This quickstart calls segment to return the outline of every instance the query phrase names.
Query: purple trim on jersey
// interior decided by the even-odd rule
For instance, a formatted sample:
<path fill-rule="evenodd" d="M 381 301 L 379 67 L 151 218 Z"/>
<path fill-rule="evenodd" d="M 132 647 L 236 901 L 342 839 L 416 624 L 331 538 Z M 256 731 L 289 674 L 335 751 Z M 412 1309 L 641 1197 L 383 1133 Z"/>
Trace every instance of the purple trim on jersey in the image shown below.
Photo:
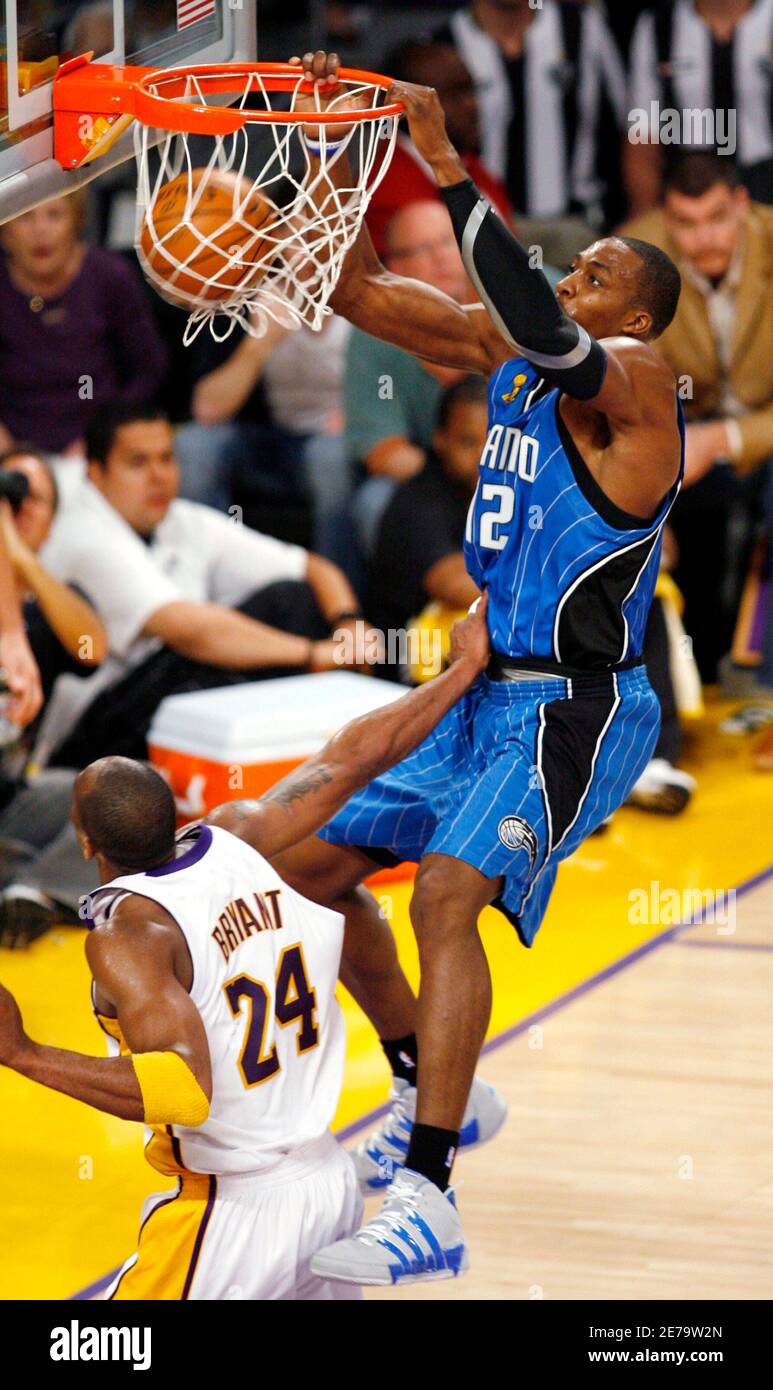
<path fill-rule="evenodd" d="M 189 1267 L 181 1297 L 182 1302 L 188 1299 L 200 1255 L 204 1237 L 212 1214 L 217 1188 L 217 1178 L 213 1175 L 209 1175 L 209 1191 L 206 1206 L 197 1234 Z"/>
<path fill-rule="evenodd" d="M 197 837 L 190 849 L 181 856 L 168 864 L 146 871 L 146 876 L 153 877 L 165 876 L 190 867 L 201 859 L 211 847 L 213 836 L 211 828 L 203 824 L 199 826 Z"/>
<path fill-rule="evenodd" d="M 135 1269 L 139 1260 L 139 1244 L 142 1232 L 149 1221 L 158 1211 L 175 1201 L 181 1196 L 183 1189 L 182 1181 L 179 1177 L 177 1189 L 155 1205 L 141 1223 L 138 1236 L 138 1246 L 134 1262 L 123 1268 L 119 1278 L 113 1289 L 108 1301 L 114 1300 L 117 1293 L 125 1276 Z"/>
<path fill-rule="evenodd" d="M 187 1168 L 183 1161 L 180 1142 L 178 1138 L 174 1133 L 172 1126 L 169 1124 L 165 1127 L 168 1135 L 171 1141 L 174 1159 L 181 1169 Z"/>
<path fill-rule="evenodd" d="M 148 1222 L 155 1213 L 179 1198 L 182 1192 L 182 1179 L 178 1177 L 178 1185 L 176 1190 L 172 1193 L 158 1202 L 148 1213 L 146 1217 L 141 1222 L 139 1230 L 140 1235 Z"/>

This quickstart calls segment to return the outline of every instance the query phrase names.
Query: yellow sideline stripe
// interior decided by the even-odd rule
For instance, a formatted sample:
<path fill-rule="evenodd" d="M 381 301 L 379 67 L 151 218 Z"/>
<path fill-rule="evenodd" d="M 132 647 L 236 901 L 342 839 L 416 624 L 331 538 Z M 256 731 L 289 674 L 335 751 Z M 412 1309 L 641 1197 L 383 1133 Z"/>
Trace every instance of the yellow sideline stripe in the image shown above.
<path fill-rule="evenodd" d="M 685 764 L 700 777 L 699 793 L 686 815 L 672 821 L 623 809 L 606 835 L 588 841 L 561 870 L 546 921 L 531 953 L 523 949 L 500 914 L 489 911 L 482 917 L 482 930 L 495 981 L 491 1034 L 499 1033 L 659 932 L 662 923 L 631 924 L 628 919 L 630 889 L 659 881 L 663 887 L 728 889 L 765 868 L 770 853 L 764 832 L 773 812 L 773 778 L 750 772 L 751 741 L 718 735 L 715 725 L 732 706 L 714 707 L 691 735 Z M 0 1103 L 4 1119 L 0 1141 L 0 1164 L 4 1177 L 4 1234 L 9 1257 L 0 1263 L 0 1298 L 64 1298 L 118 1266 L 136 1249 L 139 1212 L 145 1195 L 165 1185 L 142 1159 L 142 1130 L 30 1083 L 0 1067 Z M 103 1055 L 105 1039 L 91 1013 L 82 931 L 64 929 L 49 933 L 26 952 L 0 951 L 0 979 L 16 994 L 31 1036 L 58 1046 Z M 389 1078 L 373 1031 L 348 997 L 343 999 L 349 1042 L 345 1084 L 335 1126 L 347 1125 L 386 1098 Z M 401 955 L 412 982 L 417 980 L 416 954 L 407 915 L 410 885 L 396 884 L 385 888 Z M 160 1211 L 146 1229 L 163 1220 Z"/>

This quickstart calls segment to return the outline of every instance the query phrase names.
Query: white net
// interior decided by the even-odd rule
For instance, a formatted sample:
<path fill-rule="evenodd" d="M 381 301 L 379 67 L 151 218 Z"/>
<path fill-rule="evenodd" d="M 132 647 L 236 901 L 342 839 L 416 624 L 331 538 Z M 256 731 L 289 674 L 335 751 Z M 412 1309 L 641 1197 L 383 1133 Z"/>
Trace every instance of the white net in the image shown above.
<path fill-rule="evenodd" d="M 338 127 L 321 124 L 308 136 L 275 105 L 261 73 L 244 71 L 244 89 L 238 104 L 247 117 L 245 126 L 228 135 L 206 136 L 155 129 L 135 123 L 138 188 L 135 246 L 145 275 L 163 297 L 190 310 L 183 341 L 188 344 L 206 324 L 217 341 L 226 338 L 237 323 L 255 338 L 264 335 L 270 318 L 287 327 L 319 329 L 331 310 L 328 305 L 346 254 L 357 236 L 370 198 L 389 167 L 397 134 L 397 116 L 359 119 L 340 136 Z M 368 108 L 376 108 L 380 90 L 369 83 L 349 81 L 324 109 L 348 111 L 365 100 Z M 204 106 L 212 103 L 205 76 L 188 74 L 182 100 Z M 284 103 L 292 112 L 301 86 L 301 77 Z M 272 111 L 271 121 L 257 122 L 250 110 Z M 162 78 L 155 93 L 164 96 Z"/>

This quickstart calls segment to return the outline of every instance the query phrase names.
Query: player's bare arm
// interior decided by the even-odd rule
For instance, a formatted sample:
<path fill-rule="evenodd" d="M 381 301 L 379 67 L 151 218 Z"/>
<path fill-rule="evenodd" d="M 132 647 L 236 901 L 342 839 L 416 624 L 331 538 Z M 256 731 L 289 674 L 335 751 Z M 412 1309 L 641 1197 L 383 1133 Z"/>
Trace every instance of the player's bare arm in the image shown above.
<path fill-rule="evenodd" d="M 336 288 L 328 301 L 331 308 L 364 331 L 389 342 L 428 362 L 472 372 L 489 373 L 497 363 L 490 353 L 484 330 L 489 318 L 481 309 L 461 306 L 443 292 L 419 281 L 394 274 L 386 269 L 376 255 L 367 227 L 363 222 L 358 238 L 345 259 Z M 317 82 L 321 107 L 339 92 L 336 77 L 340 63 L 337 54 L 320 51 L 289 60 L 302 66 L 306 77 Z M 346 152 L 328 161 L 327 176 L 340 187 L 352 186 Z M 295 108 L 302 109 L 305 101 L 310 112 L 315 109 L 313 98 L 298 97 Z M 329 126 L 326 130 L 331 141 L 346 127 Z"/>
<path fill-rule="evenodd" d="M 489 375 L 496 364 L 490 357 L 486 342 L 478 326 L 487 321 L 487 315 L 471 306 L 462 306 L 433 286 L 392 273 L 381 264 L 373 248 L 367 226 L 363 223 L 358 239 L 344 262 L 339 282 L 329 301 L 334 311 L 362 330 L 409 352 L 417 358 L 441 366 Z"/>
<path fill-rule="evenodd" d="M 110 922 L 95 928 L 87 938 L 86 953 L 96 986 L 96 1001 L 100 1011 L 117 1019 L 131 1056 L 100 1058 L 37 1043 L 26 1034 L 18 1006 L 12 995 L 0 985 L 0 1062 L 32 1080 L 123 1119 L 164 1123 L 154 1098 L 153 1115 L 149 1114 L 147 1084 L 143 1092 L 143 1064 L 134 1059 L 175 1056 L 187 1069 L 208 1102 L 212 1092 L 210 1058 L 204 1029 L 198 1012 L 180 978 L 185 969 L 183 936 L 166 911 L 149 900 L 133 895 L 118 905 Z M 178 1069 L 176 1078 L 186 1084 L 185 1072 Z M 173 1122 L 174 1101 L 170 1103 L 169 1122 Z"/>
<path fill-rule="evenodd" d="M 475 611 L 455 626 L 452 636 L 451 665 L 446 672 L 391 704 L 350 722 L 315 756 L 278 783 L 259 801 L 228 802 L 205 818 L 244 839 L 269 858 L 317 831 L 340 809 L 354 792 L 393 766 L 417 747 L 484 669 L 489 657 L 485 596 L 476 603 Z"/>
<path fill-rule="evenodd" d="M 587 465 L 607 496 L 623 510 L 644 517 L 651 515 L 679 474 L 681 445 L 676 413 L 675 380 L 669 367 L 648 343 L 629 338 L 599 340 L 607 356 L 607 368 L 602 391 L 586 403 L 564 394 L 558 408 Z"/>

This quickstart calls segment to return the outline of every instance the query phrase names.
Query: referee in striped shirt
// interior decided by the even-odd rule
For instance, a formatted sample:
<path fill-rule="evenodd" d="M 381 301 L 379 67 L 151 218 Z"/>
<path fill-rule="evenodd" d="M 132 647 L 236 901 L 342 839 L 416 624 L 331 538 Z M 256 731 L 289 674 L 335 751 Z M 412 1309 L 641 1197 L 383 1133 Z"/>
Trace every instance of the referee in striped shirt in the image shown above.
<path fill-rule="evenodd" d="M 631 43 L 629 105 L 632 111 L 651 111 L 651 103 L 658 103 L 661 111 L 715 113 L 712 121 L 685 123 L 684 136 L 678 143 L 686 147 L 720 148 L 731 133 L 735 147 L 728 147 L 754 200 L 773 204 L 773 0 L 669 0 L 646 10 L 638 20 Z M 658 203 L 664 150 L 658 141 L 626 144 L 626 183 L 632 215 L 644 212 Z"/>
<path fill-rule="evenodd" d="M 473 0 L 469 9 L 458 9 L 436 37 L 455 45 L 475 81 L 482 134 L 481 159 L 491 173 L 505 181 L 523 241 L 540 240 L 547 260 L 562 264 L 587 242 L 588 230 L 619 220 L 623 213 L 620 162 L 626 110 L 624 66 L 616 43 L 597 8 L 590 4 L 544 0 L 533 6 L 526 0 Z M 536 223 L 575 216 L 587 225 L 570 229 L 567 248 L 550 243 L 539 225 L 529 226 L 528 218 Z"/>

